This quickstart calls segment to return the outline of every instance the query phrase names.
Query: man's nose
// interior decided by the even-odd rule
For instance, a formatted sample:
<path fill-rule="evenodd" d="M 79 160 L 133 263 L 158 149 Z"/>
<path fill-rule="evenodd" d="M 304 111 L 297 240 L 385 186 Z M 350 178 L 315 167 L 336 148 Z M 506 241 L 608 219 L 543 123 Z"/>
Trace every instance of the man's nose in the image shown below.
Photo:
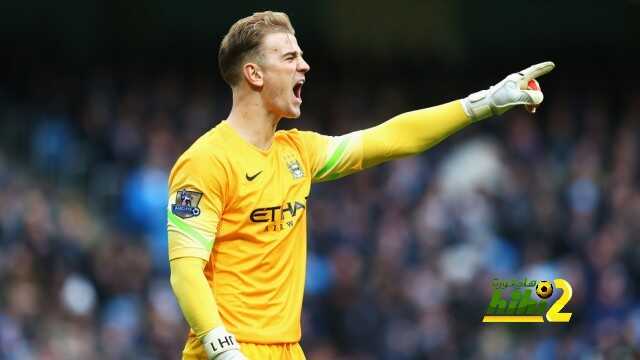
<path fill-rule="evenodd" d="M 298 71 L 305 73 L 309 71 L 310 69 L 310 65 L 302 58 L 300 58 L 300 60 L 298 64 Z"/>

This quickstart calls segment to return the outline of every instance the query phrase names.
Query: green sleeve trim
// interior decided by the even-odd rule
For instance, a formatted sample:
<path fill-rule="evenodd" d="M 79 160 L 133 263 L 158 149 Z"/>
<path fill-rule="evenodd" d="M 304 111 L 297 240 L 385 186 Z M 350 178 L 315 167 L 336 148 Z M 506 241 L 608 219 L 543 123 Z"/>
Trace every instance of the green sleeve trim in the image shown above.
<path fill-rule="evenodd" d="M 208 239 L 177 216 L 168 209 L 167 212 L 168 217 L 168 221 L 175 226 L 182 232 L 186 235 L 196 240 L 202 244 L 206 250 L 210 251 L 213 244 L 213 240 L 208 240 Z"/>
<path fill-rule="evenodd" d="M 335 167 L 338 162 L 342 157 L 345 151 L 350 139 L 349 137 L 345 137 L 340 143 L 329 159 L 325 164 L 318 172 L 315 176 L 315 178 L 319 178 L 323 176 L 328 172 Z"/>

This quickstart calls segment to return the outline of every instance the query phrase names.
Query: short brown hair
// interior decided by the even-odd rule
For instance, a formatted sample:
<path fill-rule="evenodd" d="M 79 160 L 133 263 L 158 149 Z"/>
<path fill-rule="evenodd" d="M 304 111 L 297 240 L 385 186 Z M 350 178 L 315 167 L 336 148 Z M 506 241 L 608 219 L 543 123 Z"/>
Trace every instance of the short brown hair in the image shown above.
<path fill-rule="evenodd" d="M 250 16 L 239 20 L 233 24 L 223 39 L 220 46 L 218 56 L 218 63 L 222 78 L 231 86 L 237 85 L 241 78 L 241 67 L 246 59 L 250 56 L 258 55 L 259 46 L 266 35 L 272 33 L 283 32 L 295 35 L 295 32 L 286 13 L 280 12 L 264 11 L 266 12 L 257 12 Z"/>

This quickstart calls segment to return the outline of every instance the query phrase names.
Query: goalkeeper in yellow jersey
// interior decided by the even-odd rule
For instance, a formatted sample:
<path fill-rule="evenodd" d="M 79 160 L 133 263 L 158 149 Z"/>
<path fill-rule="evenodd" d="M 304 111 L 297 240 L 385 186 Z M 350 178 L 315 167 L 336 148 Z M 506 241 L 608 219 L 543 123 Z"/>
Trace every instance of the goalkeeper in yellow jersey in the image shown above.
<path fill-rule="evenodd" d="M 307 200 L 312 183 L 336 179 L 389 160 L 422 152 L 468 124 L 504 112 L 517 105 L 538 106 L 544 97 L 537 86 L 529 87 L 529 82 L 553 69 L 553 63 L 545 62 L 510 75 L 496 85 L 452 102 L 399 115 L 375 127 L 335 137 L 299 130 L 275 131 L 281 118 L 296 118 L 300 116 L 305 75 L 310 69 L 297 42 L 294 30 L 286 14 L 266 11 L 240 20 L 232 26 L 220 45 L 218 60 L 222 76 L 232 89 L 233 105 L 228 117 L 198 139 L 177 161 L 170 175 L 170 190 L 168 208 L 169 257 L 172 287 L 191 330 L 183 352 L 183 359 L 253 359 L 306 359 L 299 343 L 301 336 L 300 322 L 305 278 L 307 237 Z"/>

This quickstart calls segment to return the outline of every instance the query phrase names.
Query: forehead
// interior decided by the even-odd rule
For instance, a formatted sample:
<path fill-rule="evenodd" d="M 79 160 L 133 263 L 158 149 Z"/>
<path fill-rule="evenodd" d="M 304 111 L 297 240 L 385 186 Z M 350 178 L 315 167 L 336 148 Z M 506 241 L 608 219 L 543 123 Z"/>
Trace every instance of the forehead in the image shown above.
<path fill-rule="evenodd" d="M 295 36 L 289 33 L 270 33 L 265 36 L 262 43 L 263 53 L 267 55 L 274 55 L 278 56 L 293 51 L 302 52 L 298 44 Z"/>

